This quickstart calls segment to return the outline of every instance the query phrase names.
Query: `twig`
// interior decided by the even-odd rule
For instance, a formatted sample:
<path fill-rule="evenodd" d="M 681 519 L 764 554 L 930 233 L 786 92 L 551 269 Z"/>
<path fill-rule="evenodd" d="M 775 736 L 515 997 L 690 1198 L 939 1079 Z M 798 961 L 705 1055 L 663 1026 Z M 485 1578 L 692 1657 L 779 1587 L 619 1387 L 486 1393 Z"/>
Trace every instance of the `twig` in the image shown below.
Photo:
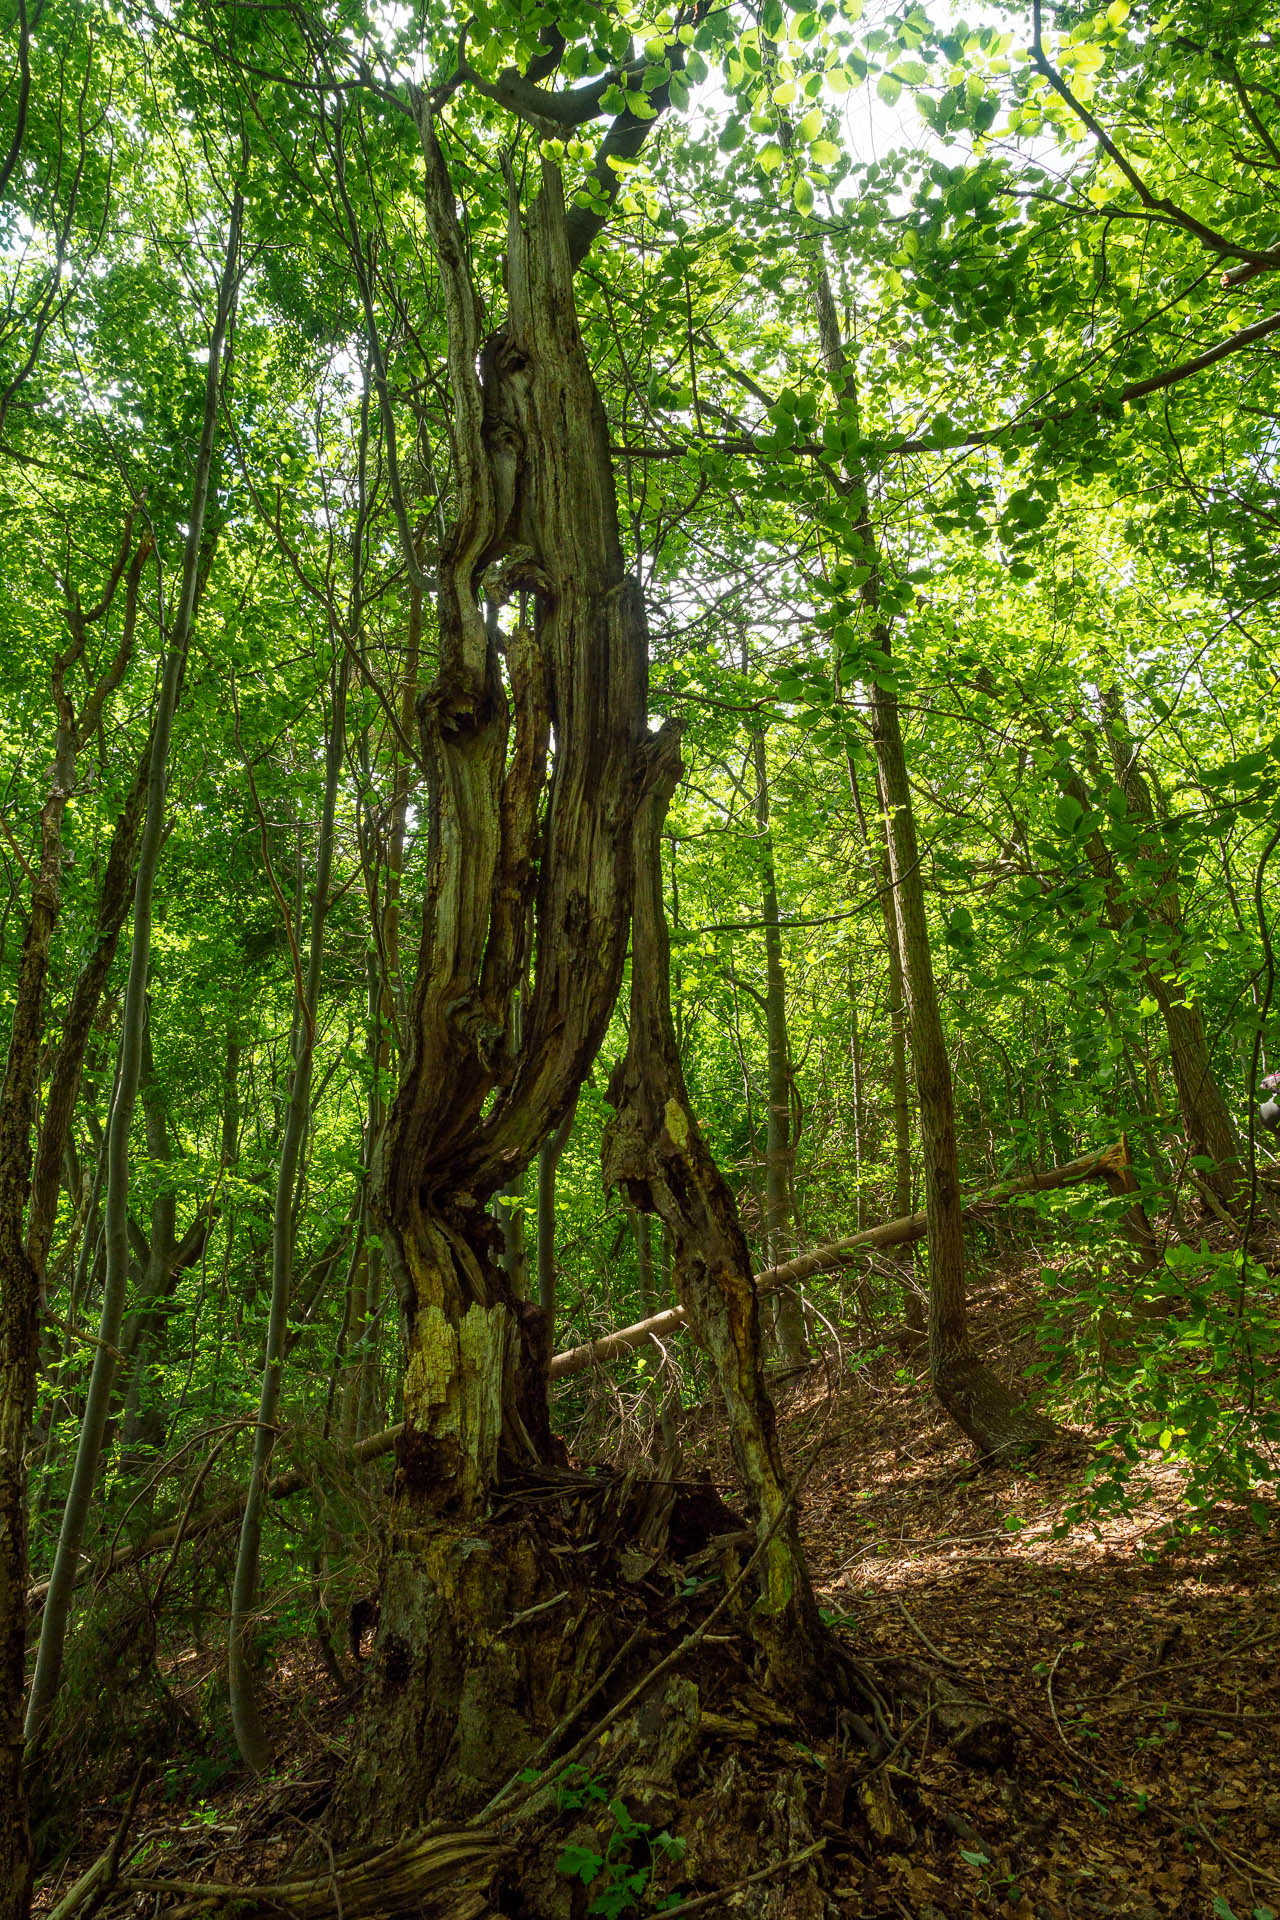
<path fill-rule="evenodd" d="M 690 1914 L 724 1901 L 726 1897 L 740 1890 L 805 1863 L 825 1848 L 827 1842 L 824 1837 L 799 1853 L 774 1863 L 712 1893 L 696 1897 L 663 1910 L 669 1920 L 674 1920 L 675 1916 Z"/>
<path fill-rule="evenodd" d="M 1280 1886 L 1280 1876 L 1249 1860 L 1244 1856 L 1224 1846 L 1213 1837 L 1201 1816 L 1198 1804 L 1192 1801 L 1195 1818 L 1194 1824 L 1216 1853 L 1238 1871 L 1243 1872 L 1247 1878 L 1257 1878 L 1272 1886 Z"/>
<path fill-rule="evenodd" d="M 932 1641 L 918 1624 L 908 1610 L 905 1604 L 898 1595 L 891 1596 L 903 1615 L 908 1625 L 932 1655 L 945 1665 L 957 1671 L 965 1671 L 963 1663 L 943 1653 Z"/>
<path fill-rule="evenodd" d="M 1067 1739 L 1061 1725 L 1053 1695 L 1053 1681 L 1059 1664 L 1067 1650 L 1065 1646 L 1060 1648 L 1053 1662 L 1047 1681 L 1047 1699 L 1054 1726 L 1064 1748 L 1073 1759 L 1102 1771 L 1091 1758 L 1075 1749 Z"/>
<path fill-rule="evenodd" d="M 930 1720 L 935 1709 L 933 1701 L 910 1721 L 892 1747 L 883 1755 L 862 1773 L 855 1777 L 851 1784 L 858 1787 L 891 1764 L 904 1747 L 911 1733 L 922 1723 Z M 926 1746 L 929 1737 L 926 1731 Z"/>
<path fill-rule="evenodd" d="M 116 1885 L 121 1851 L 135 1812 L 147 1770 L 144 1764 L 136 1774 L 121 1821 L 105 1851 L 73 1885 L 48 1915 L 48 1920 L 69 1920 L 91 1903 L 96 1905 Z"/>
<path fill-rule="evenodd" d="M 1168 1714 L 1220 1720 L 1237 1725 L 1250 1725 L 1256 1722 L 1280 1719 L 1280 1710 L 1263 1710 L 1251 1713 L 1232 1713 L 1227 1711 L 1174 1702 L 1166 1703 L 1152 1702 L 1147 1704 L 1122 1703 L 1105 1710 L 1098 1718 L 1109 1718 L 1119 1714 Z"/>
<path fill-rule="evenodd" d="M 16 840 L 5 816 L 0 812 L 0 826 L 11 849 L 31 884 L 35 886 L 35 877 L 31 867 Z"/>
<path fill-rule="evenodd" d="M 1079 1696 L 1078 1705 L 1102 1699 L 1110 1699 L 1147 1678 L 1157 1677 L 1177 1672 L 1193 1670 L 1198 1672 L 1260 1645 L 1268 1645 L 1280 1638 L 1280 1631 L 1256 1634 L 1235 1646 L 1223 1650 L 1202 1660 L 1188 1661 L 1152 1667 L 1121 1680 L 1102 1692 Z"/>

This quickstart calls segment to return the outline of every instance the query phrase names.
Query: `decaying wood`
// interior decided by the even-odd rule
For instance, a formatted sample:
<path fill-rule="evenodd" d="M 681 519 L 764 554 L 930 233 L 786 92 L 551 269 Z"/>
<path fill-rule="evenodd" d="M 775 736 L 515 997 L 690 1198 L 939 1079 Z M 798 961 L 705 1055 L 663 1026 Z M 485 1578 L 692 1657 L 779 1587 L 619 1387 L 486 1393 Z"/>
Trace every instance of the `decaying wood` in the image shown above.
<path fill-rule="evenodd" d="M 688 1316 L 712 1360 L 725 1405 L 735 1462 L 752 1502 L 761 1551 L 758 1594 L 751 1617 L 773 1680 L 803 1697 L 813 1690 L 825 1649 L 761 1365 L 757 1299 L 750 1258 L 732 1194 L 704 1141 L 687 1092 L 670 1010 L 668 940 L 661 873 L 661 829 L 680 769 L 679 732 L 668 725 L 647 743 L 648 774 L 636 812 L 629 1050 L 612 1075 L 607 1097 L 615 1112 L 606 1129 L 603 1153 L 606 1188 L 621 1187 L 632 1206 L 659 1214 L 671 1237 L 674 1267 Z"/>
<path fill-rule="evenodd" d="M 423 934 L 409 1010 L 406 1067 L 388 1126 L 376 1211 L 406 1313 L 409 1349 L 398 1488 L 417 1502 L 436 1500 L 459 1517 L 482 1512 L 503 1460 L 520 1465 L 552 1453 L 545 1401 L 546 1334 L 538 1314 L 516 1299 L 502 1268 L 487 1202 L 517 1178 L 569 1110 L 611 1016 L 625 957 L 631 884 L 631 823 L 645 722 L 647 642 L 642 596 L 621 552 L 604 415 L 578 331 L 561 181 L 548 163 L 527 206 L 511 183 L 505 325 L 485 338 L 452 186 L 425 99 L 418 120 L 426 174 L 424 206 L 447 303 L 458 510 L 439 559 L 440 670 L 420 709 L 430 829 Z M 496 609 L 516 596 L 533 614 L 503 634 Z"/>
<path fill-rule="evenodd" d="M 490 1911 L 480 1891 L 510 1850 L 510 1844 L 495 1834 L 478 1829 L 453 1833 L 413 1834 L 394 1845 L 374 1851 L 362 1849 L 340 1858 L 317 1873 L 260 1885 L 128 1875 L 118 1882 L 122 1892 L 183 1898 L 183 1912 L 194 1912 L 232 1904 L 243 1914 L 291 1914 L 298 1920 L 326 1920 L 336 1912 L 353 1920 L 409 1911 L 422 1914 L 478 1917 Z M 432 1895 L 446 1894 L 445 1907 L 436 1906 Z"/>

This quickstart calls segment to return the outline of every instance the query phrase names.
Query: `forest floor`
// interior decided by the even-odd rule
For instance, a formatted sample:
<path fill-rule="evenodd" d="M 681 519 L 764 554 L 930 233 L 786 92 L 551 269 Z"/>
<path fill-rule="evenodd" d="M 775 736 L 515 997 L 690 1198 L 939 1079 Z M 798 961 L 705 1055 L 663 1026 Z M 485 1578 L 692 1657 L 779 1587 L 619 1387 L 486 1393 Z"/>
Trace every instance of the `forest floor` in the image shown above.
<path fill-rule="evenodd" d="M 828 1840 L 819 1883 L 836 1911 L 855 1920 L 904 1915 L 913 1920 L 1079 1920 L 1102 1914 L 1149 1920 L 1275 1920 L 1280 1910 L 1280 1559 L 1271 1536 L 1217 1514 L 1193 1534 L 1169 1535 L 1179 1502 L 1178 1471 L 1167 1464 L 1140 1468 L 1124 1518 L 1066 1526 L 1091 1449 L 1072 1436 L 1028 1467 L 977 1473 L 962 1439 L 922 1388 L 919 1363 L 889 1348 L 868 1364 L 794 1378 L 785 1388 L 780 1427 L 792 1464 L 805 1466 L 804 1534 L 821 1606 L 864 1667 L 919 1660 L 1010 1720 L 1015 1757 L 995 1773 L 961 1763 L 922 1717 L 884 1770 L 893 1794 L 869 1802 L 835 1747 L 775 1729 L 743 1761 L 762 1793 L 781 1768 L 808 1772 L 813 1829 Z M 349 1727 L 350 1706 L 330 1699 L 308 1643 L 278 1649 L 274 1706 L 292 1725 L 290 1766 L 264 1789 L 231 1772 L 199 1794 L 145 1791 L 137 1822 L 157 1841 L 167 1875 L 241 1877 L 283 1825 L 303 1834 L 319 1812 Z M 1035 1277 L 1012 1258 L 978 1284 L 974 1323 L 1012 1370 L 1030 1358 L 996 1337 L 1029 1317 Z M 85 1809 L 80 1844 L 41 1894 L 42 1912 L 110 1839 L 120 1803 Z M 689 1462 L 727 1479 L 720 1422 L 690 1417 Z M 701 1911 L 754 1915 L 794 1910 L 761 1887 Z"/>
<path fill-rule="evenodd" d="M 1121 1914 L 1136 1920 L 1273 1920 L 1280 1908 L 1280 1557 L 1274 1539 L 1226 1514 L 1207 1514 L 1195 1535 L 1170 1533 L 1179 1509 L 1180 1473 L 1171 1464 L 1142 1467 L 1131 1482 L 1132 1510 L 1121 1519 L 1065 1527 L 1093 1449 L 1072 1437 L 1027 1468 L 977 1472 L 965 1442 L 916 1378 L 917 1369 L 891 1356 L 853 1374 L 833 1401 L 807 1380 L 788 1406 L 781 1428 L 794 1467 L 819 1443 L 804 1493 L 804 1534 L 822 1607 L 841 1620 L 859 1656 L 940 1659 L 956 1683 L 1010 1717 L 1016 1732 L 1016 1763 L 993 1776 L 962 1765 L 938 1742 L 900 1761 L 912 1805 L 940 1811 L 952 1838 L 940 1846 L 926 1819 L 914 1842 L 878 1851 L 851 1899 L 849 1915 L 1003 1915 L 1030 1920 Z M 1031 1356 L 998 1341 L 1034 1301 L 1032 1276 L 1014 1260 L 974 1289 L 974 1332 L 1013 1370 Z"/>

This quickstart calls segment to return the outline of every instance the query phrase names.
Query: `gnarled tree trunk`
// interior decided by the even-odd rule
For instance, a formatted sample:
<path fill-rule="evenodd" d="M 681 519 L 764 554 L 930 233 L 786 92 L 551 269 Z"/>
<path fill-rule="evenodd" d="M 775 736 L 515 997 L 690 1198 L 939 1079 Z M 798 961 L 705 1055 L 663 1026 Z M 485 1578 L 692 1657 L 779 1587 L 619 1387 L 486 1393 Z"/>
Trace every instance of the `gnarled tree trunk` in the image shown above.
<path fill-rule="evenodd" d="M 486 336 L 429 103 L 418 100 L 427 222 L 446 298 L 458 508 L 438 561 L 439 674 L 418 708 L 429 806 L 426 893 L 420 954 L 407 1008 L 404 1076 L 386 1130 L 375 1207 L 404 1314 L 408 1354 L 383 1577 L 378 1647 L 367 1678 L 365 1733 L 335 1810 L 337 1832 L 393 1831 L 436 1811 L 465 1812 L 488 1798 L 589 1691 L 624 1634 L 618 1612 L 593 1605 L 590 1586 L 636 1513 L 625 1499 L 589 1557 L 557 1557 L 545 1517 L 521 1506 L 521 1487 L 560 1488 L 557 1510 L 587 1513 L 600 1485 L 565 1473 L 545 1404 L 551 1328 L 542 1308 L 514 1294 L 490 1206 L 564 1122 L 603 1037 L 621 981 L 631 918 L 637 803 L 657 832 L 670 778 L 658 798 L 646 711 L 647 635 L 642 595 L 623 558 L 604 414 L 578 331 L 572 283 L 578 239 L 555 166 L 545 162 L 531 200 L 509 182 L 506 324 Z M 749 1440 L 751 1489 L 771 1488 L 764 1602 L 779 1645 L 783 1623 L 816 1634 L 816 1619 L 768 1431 Z M 722 1375 L 760 1427 L 757 1329 L 746 1254 L 727 1194 L 717 1190 L 703 1228 L 730 1245 L 735 1347 Z M 481 611 L 518 597 L 522 616 L 507 631 Z M 701 1148 L 700 1182 L 712 1195 L 715 1172 Z M 520 1033 L 510 1010 L 521 986 Z"/>
<path fill-rule="evenodd" d="M 622 557 L 604 417 L 577 328 L 568 230 L 558 172 L 548 164 L 527 208 L 511 186 L 507 323 L 485 339 L 444 158 L 426 101 L 419 108 L 429 228 L 447 300 L 458 510 L 439 559 L 440 672 L 419 706 L 428 806 L 427 882 L 421 947 L 407 1010 L 405 1071 L 386 1131 L 375 1209 L 406 1322 L 408 1361 L 365 1746 L 345 1790 L 343 1819 L 353 1828 L 392 1828 L 435 1804 L 466 1808 L 492 1791 L 558 1718 L 575 1684 L 573 1667 L 547 1657 L 545 1633 L 503 1643 L 498 1624 L 553 1595 L 562 1571 L 532 1529 L 515 1525 L 499 1538 L 488 1523 L 497 1484 L 552 1466 L 556 1458 L 545 1402 L 551 1331 L 542 1310 L 513 1293 L 489 1201 L 512 1184 L 567 1115 L 612 1014 L 626 950 L 631 892 L 631 825 L 646 726 L 647 637 L 641 594 Z M 518 594 L 535 612 L 505 632 L 480 607 Z M 582 1672 L 610 1631 L 602 1622 L 574 1652 Z M 515 989 L 531 973 L 518 1042 L 510 1019 Z"/>

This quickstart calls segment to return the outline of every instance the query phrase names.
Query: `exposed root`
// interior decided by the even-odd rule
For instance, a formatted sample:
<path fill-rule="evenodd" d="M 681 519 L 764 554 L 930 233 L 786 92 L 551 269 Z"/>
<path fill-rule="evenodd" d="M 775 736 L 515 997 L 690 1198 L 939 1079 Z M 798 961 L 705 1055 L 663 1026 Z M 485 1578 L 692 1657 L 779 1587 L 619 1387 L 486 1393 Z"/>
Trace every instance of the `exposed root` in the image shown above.
<path fill-rule="evenodd" d="M 873 1868 L 877 1854 L 905 1847 L 929 1814 L 913 1785 L 910 1754 L 941 1737 L 975 1765 L 1007 1761 L 1009 1725 L 938 1672 L 907 1661 L 864 1663 L 834 1636 L 827 1643 L 825 1706 L 773 1688 L 748 1613 L 755 1537 L 706 1484 L 668 1477 L 547 1473 L 508 1494 L 484 1532 L 451 1543 L 441 1565 L 458 1578 L 447 1596 L 453 1636 L 443 1650 L 432 1639 L 440 1618 L 425 1601 L 415 1620 L 384 1614 L 378 1654 L 370 1664 L 361 1763 L 343 1778 L 318 1843 L 290 1874 L 257 1882 L 120 1874 L 113 1897 L 160 1896 L 159 1913 L 195 1916 L 233 1903 L 241 1914 L 352 1920 L 577 1920 L 590 1896 L 635 1889 L 639 1911 L 662 1898 L 677 1912 L 713 1911 L 734 1890 L 748 1887 L 758 1920 L 833 1920 L 841 1909 L 828 1890 Z"/>
<path fill-rule="evenodd" d="M 383 1916 L 414 1913 L 435 1920 L 477 1920 L 491 1912 L 486 1891 L 510 1849 L 510 1842 L 495 1833 L 465 1831 L 411 1836 L 381 1850 L 358 1850 L 334 1860 L 322 1870 L 290 1879 L 256 1885 L 124 1876 L 118 1883 L 120 1892 L 175 1896 L 180 1903 L 167 1911 L 173 1916 L 198 1913 L 220 1905 L 235 1904 L 242 1914 L 288 1914 L 295 1920 L 330 1920 L 338 1912 L 347 1920 L 382 1920 Z"/>

